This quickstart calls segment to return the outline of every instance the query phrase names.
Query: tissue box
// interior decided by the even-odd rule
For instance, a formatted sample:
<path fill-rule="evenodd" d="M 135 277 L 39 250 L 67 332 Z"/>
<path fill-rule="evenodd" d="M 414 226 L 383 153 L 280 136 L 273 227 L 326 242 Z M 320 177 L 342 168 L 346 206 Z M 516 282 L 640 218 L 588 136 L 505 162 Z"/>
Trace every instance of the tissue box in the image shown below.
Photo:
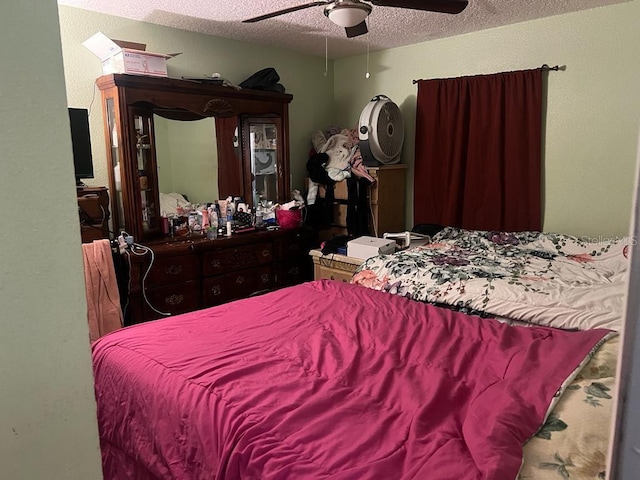
<path fill-rule="evenodd" d="M 363 236 L 347 242 L 347 256 L 364 260 L 377 255 L 395 253 L 396 243 L 394 240 L 367 236 Z"/>

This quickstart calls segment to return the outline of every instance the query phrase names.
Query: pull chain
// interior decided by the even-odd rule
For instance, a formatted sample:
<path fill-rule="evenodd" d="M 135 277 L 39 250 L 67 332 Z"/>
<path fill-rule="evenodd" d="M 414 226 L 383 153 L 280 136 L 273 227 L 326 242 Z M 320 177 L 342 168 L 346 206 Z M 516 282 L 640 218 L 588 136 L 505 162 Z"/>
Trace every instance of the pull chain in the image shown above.
<path fill-rule="evenodd" d="M 368 79 L 370 78 L 369 67 L 369 35 L 367 32 L 367 48 L 366 67 L 366 71 L 365 78 Z"/>
<path fill-rule="evenodd" d="M 325 37 L 325 69 L 324 76 L 326 77 L 328 73 L 328 39 L 329 38 Z"/>
<path fill-rule="evenodd" d="M 366 35 L 367 37 L 367 46 L 366 67 L 366 71 L 365 78 L 368 79 L 370 78 L 369 65 L 370 42 L 370 32 L 368 31 Z M 368 22 L 369 26 L 370 24 L 370 18 Z"/>

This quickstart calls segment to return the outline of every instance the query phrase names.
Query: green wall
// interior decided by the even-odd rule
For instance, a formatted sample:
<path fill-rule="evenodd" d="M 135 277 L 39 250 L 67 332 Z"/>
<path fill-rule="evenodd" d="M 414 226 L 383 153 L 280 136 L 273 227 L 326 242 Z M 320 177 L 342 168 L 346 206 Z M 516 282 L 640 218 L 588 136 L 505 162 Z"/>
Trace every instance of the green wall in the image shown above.
<path fill-rule="evenodd" d="M 102 479 L 85 296 L 83 270 L 71 145 L 56 2 L 52 0 L 0 2 L 0 40 L 5 46 L 0 74 L 0 135 L 2 146 L 0 184 L 0 215 L 4 225 L 0 238 L 0 478 L 21 480 L 66 479 Z"/>
<path fill-rule="evenodd" d="M 149 51 L 162 52 L 184 52 L 179 56 L 168 61 L 168 76 L 179 78 L 183 76 L 200 76 L 217 72 L 236 85 L 260 69 L 273 66 L 280 75 L 282 83 L 294 98 L 289 108 L 292 187 L 302 189 L 312 132 L 332 122 L 333 77 L 331 61 L 329 74 L 325 77 L 325 58 L 305 55 L 283 49 L 274 48 L 179 30 L 60 5 L 60 25 L 69 105 L 82 108 L 92 107 L 90 118 L 92 145 L 96 178 L 85 182 L 91 185 L 107 185 L 106 158 L 99 91 L 91 86 L 102 73 L 99 59 L 83 46 L 82 42 L 98 31 L 116 39 L 145 43 Z"/>
<path fill-rule="evenodd" d="M 182 51 L 182 55 L 169 61 L 169 76 L 196 75 L 217 72 L 236 84 L 265 66 L 274 66 L 294 99 L 290 107 L 291 158 L 293 187 L 302 189 L 311 132 L 336 124 L 348 126 L 356 125 L 363 106 L 376 94 L 385 93 L 401 107 L 407 127 L 402 160 L 409 165 L 406 224 L 412 226 L 412 177 L 414 157 L 416 88 L 412 79 L 450 77 L 532 68 L 545 64 L 566 66 L 566 71 L 548 73 L 544 140 L 544 226 L 545 230 L 596 237 L 627 234 L 629 225 L 636 146 L 639 127 L 640 93 L 636 86 L 640 73 L 640 29 L 636 26 L 640 13 L 640 0 L 563 15 L 370 54 L 370 78 L 365 80 L 366 54 L 329 62 L 329 75 L 324 77 L 325 59 L 284 50 L 183 31 L 67 7 L 60 7 L 60 20 L 69 105 L 83 107 L 94 106 L 91 114 L 92 136 L 97 178 L 87 183 L 100 186 L 107 183 L 105 154 L 99 93 L 89 87 L 101 73 L 99 60 L 80 44 L 99 29 L 111 37 L 146 43 L 149 50 L 164 52 Z"/>
<path fill-rule="evenodd" d="M 357 122 L 363 106 L 376 94 L 386 94 L 400 106 L 405 120 L 406 131 L 403 161 L 409 165 L 407 225 L 412 226 L 412 175 L 414 162 L 416 89 L 412 79 L 452 77 L 533 68 L 543 65 L 566 65 L 566 71 L 548 73 L 546 123 L 544 135 L 544 226 L 546 230 L 591 237 L 625 235 L 629 228 L 638 135 L 640 124 L 640 1 L 636 1 L 538 20 L 370 54 L 371 79 L 365 79 L 366 55 L 336 60 L 334 66 L 336 120 L 345 126 Z"/>

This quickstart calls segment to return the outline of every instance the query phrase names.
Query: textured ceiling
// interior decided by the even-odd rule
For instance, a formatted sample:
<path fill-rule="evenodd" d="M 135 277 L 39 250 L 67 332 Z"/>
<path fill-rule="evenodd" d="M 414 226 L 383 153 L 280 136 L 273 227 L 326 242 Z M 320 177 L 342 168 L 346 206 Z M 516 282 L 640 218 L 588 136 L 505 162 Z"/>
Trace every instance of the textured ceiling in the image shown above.
<path fill-rule="evenodd" d="M 296 50 L 301 52 L 324 57 L 326 37 L 329 58 L 338 58 L 366 53 L 368 43 L 370 51 L 386 49 L 555 15 L 619 3 L 629 0 L 469 0 L 469 5 L 461 14 L 453 15 L 387 7 L 374 6 L 368 21 L 369 34 L 350 39 L 345 38 L 344 30 L 331 22 L 323 15 L 323 6 L 316 6 L 256 23 L 244 24 L 242 20 L 285 8 L 307 3 L 311 0 L 84 0 L 57 0 L 60 4 L 199 33 Z"/>

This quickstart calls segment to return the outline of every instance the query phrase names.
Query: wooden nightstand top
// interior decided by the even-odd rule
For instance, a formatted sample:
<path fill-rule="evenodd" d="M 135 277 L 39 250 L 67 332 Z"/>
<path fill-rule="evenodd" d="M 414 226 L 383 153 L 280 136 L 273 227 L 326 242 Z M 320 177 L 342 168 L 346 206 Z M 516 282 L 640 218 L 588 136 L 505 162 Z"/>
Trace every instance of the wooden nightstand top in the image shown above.
<path fill-rule="evenodd" d="M 354 267 L 353 270 L 362 264 L 364 260 L 359 258 L 349 257 L 345 255 L 335 253 L 323 255 L 320 249 L 314 249 L 309 252 L 313 259 L 314 263 L 318 263 L 329 264 L 335 262 L 343 263 Z M 336 268 L 336 266 L 330 265 L 328 265 Z"/>
<path fill-rule="evenodd" d="M 339 254 L 331 254 L 323 255 L 319 249 L 309 251 L 314 263 L 314 278 L 317 280 L 323 278 L 345 281 L 349 281 L 352 275 L 355 271 L 364 261 L 364 260 Z"/>

